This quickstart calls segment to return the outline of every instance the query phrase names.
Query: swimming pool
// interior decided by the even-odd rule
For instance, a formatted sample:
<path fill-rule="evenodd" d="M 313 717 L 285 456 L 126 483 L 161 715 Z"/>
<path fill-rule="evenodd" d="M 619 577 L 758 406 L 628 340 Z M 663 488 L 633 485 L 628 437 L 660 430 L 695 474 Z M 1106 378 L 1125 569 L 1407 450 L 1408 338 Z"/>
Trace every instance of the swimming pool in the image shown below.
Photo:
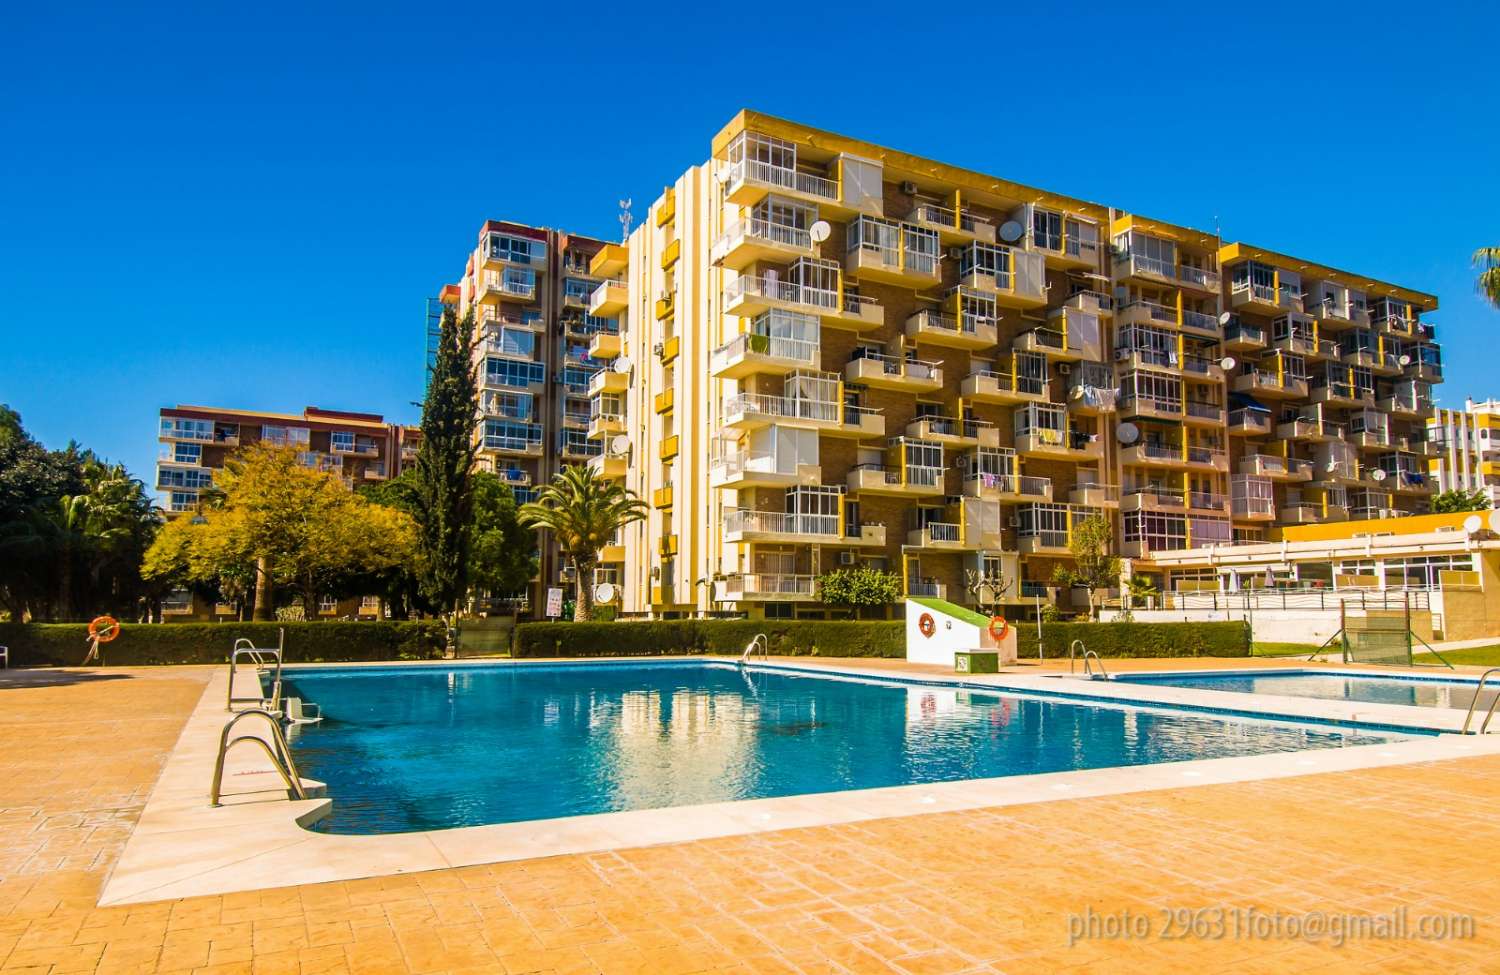
<path fill-rule="evenodd" d="M 303 775 L 326 782 L 333 812 L 313 828 L 332 833 L 393 833 L 732 800 L 1369 744 L 1401 736 L 1314 724 L 1294 724 L 1046 696 L 824 676 L 714 662 L 627 662 L 623 663 L 470 665 L 289 671 L 287 693 L 320 704 L 326 720 L 298 728 L 291 745 Z"/>
<path fill-rule="evenodd" d="M 1226 691 L 1409 706 L 1468 709 L 1474 697 L 1477 682 L 1434 677 L 1377 675 L 1300 670 L 1234 672 L 1162 674 L 1137 673 L 1116 675 L 1118 681 L 1194 689 Z M 1490 684 L 1480 698 L 1480 712 L 1494 700 L 1497 688 Z"/>

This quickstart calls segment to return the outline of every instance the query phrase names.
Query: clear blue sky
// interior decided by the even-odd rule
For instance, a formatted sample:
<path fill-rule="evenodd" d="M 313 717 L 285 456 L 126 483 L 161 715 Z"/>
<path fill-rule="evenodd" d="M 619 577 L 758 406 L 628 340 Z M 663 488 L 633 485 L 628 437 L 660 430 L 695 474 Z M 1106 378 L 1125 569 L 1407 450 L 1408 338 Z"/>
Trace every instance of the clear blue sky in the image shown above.
<path fill-rule="evenodd" d="M 1492 3 L 1375 3 L 1087 3 L 1011 5 L 771 6 L 705 2 L 665 15 L 658 6 L 576 3 L 410 4 L 400 13 L 377 4 L 18 4 L 8 10 L 0 55 L 0 395 L 49 446 L 75 438 L 150 479 L 157 408 L 182 402 L 294 411 L 306 405 L 369 410 L 412 422 L 422 390 L 424 299 L 456 276 L 484 218 L 510 218 L 614 238 L 618 198 L 633 195 L 639 212 L 682 168 L 706 158 L 710 136 L 744 105 L 1020 181 L 1205 229 L 1238 239 L 1438 294 L 1447 373 L 1441 402 L 1500 394 L 1500 316 L 1475 297 L 1467 256 L 1479 244 L 1500 244 L 1500 124 L 1493 105 L 1496 22 Z"/>

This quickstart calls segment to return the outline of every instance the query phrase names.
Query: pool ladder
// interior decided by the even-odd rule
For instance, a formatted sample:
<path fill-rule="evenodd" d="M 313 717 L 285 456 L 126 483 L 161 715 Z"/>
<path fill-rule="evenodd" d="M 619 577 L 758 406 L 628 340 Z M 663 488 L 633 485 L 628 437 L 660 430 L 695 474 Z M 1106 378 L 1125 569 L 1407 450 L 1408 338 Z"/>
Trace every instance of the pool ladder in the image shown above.
<path fill-rule="evenodd" d="M 1090 657 L 1098 666 L 1099 672 L 1098 676 L 1106 679 L 1110 679 L 1103 663 L 1097 652 L 1087 650 L 1081 639 L 1074 639 L 1069 646 L 1069 659 L 1070 673 L 1075 672 L 1075 653 L 1082 651 L 1080 655 L 1082 660 L 1086 675 L 1092 679 L 1096 676 L 1093 672 L 1090 662 Z"/>
<path fill-rule="evenodd" d="M 758 633 L 749 643 L 744 650 L 740 659 L 740 663 L 742 666 L 748 662 L 757 648 L 759 648 L 763 658 L 768 658 L 769 653 L 768 646 L 768 636 L 764 633 Z"/>
<path fill-rule="evenodd" d="M 253 742 L 264 750 L 287 786 L 288 798 L 308 799 L 276 714 L 268 710 L 257 708 L 240 711 L 226 723 L 221 733 L 210 794 L 211 806 L 221 806 L 222 782 L 226 756 L 230 748 L 241 742 Z M 249 731 L 242 731 L 231 737 L 236 725 L 243 719 L 257 716 L 266 720 L 271 729 L 271 742 Z"/>
<path fill-rule="evenodd" d="M 1481 675 L 1463 725 L 1461 733 L 1468 734 L 1471 723 L 1487 679 L 1493 674 L 1500 674 L 1500 667 L 1489 669 Z M 1500 694 L 1497 694 L 1495 699 L 1488 708 L 1484 719 L 1477 733 L 1485 734 L 1500 702 Z"/>

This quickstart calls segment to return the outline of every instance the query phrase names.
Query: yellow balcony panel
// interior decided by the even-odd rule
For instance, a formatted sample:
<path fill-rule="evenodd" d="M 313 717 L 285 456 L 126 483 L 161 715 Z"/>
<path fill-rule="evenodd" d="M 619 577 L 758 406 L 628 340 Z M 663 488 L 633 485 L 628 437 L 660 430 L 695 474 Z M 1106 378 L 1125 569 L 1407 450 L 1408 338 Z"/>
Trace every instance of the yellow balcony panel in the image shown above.
<path fill-rule="evenodd" d="M 1315 387 L 1303 395 L 1313 403 L 1346 408 L 1372 407 L 1376 404 L 1373 391 L 1342 382 L 1327 384 Z"/>
<path fill-rule="evenodd" d="M 1222 426 L 1226 422 L 1225 410 L 1223 406 L 1213 403 L 1189 400 L 1184 403 L 1184 409 L 1181 420 L 1184 424 L 1191 426 L 1214 427 Z"/>
<path fill-rule="evenodd" d="M 589 272 L 591 276 L 606 278 L 614 278 L 628 267 L 629 252 L 625 245 L 617 244 L 606 244 L 601 250 L 594 255 L 589 264 Z"/>
<path fill-rule="evenodd" d="M 902 467 L 866 464 L 850 469 L 847 480 L 848 489 L 852 494 L 885 495 L 905 497 L 941 497 L 945 491 L 943 479 L 940 472 L 935 473 L 928 469 L 909 469 L 903 474 Z"/>
<path fill-rule="evenodd" d="M 966 399 L 981 403 L 1000 404 L 1013 404 L 1031 402 L 1045 402 L 1049 400 L 1049 385 L 1047 381 L 1018 376 L 1011 372 L 1001 372 L 982 370 L 973 372 L 961 381 L 961 394 Z"/>
<path fill-rule="evenodd" d="M 770 454 L 760 454 L 742 451 L 717 458 L 710 463 L 709 482 L 711 489 L 742 490 L 753 488 L 780 488 L 820 484 L 821 480 L 821 468 L 817 465 L 787 463 Z"/>
<path fill-rule="evenodd" d="M 1296 458 L 1285 458 L 1277 455 L 1253 454 L 1241 458 L 1238 465 L 1238 474 L 1267 477 L 1274 481 L 1286 483 L 1306 482 L 1311 480 L 1313 473 L 1313 461 Z"/>
<path fill-rule="evenodd" d="M 1056 556 L 1071 556 L 1071 550 L 1066 539 L 1066 533 L 1048 533 L 1040 536 L 1025 536 L 1018 538 L 1017 543 L 1018 552 L 1023 555 Z"/>
<path fill-rule="evenodd" d="M 918 203 L 907 215 L 906 222 L 938 233 L 941 241 L 948 245 L 959 245 L 977 241 L 993 244 L 997 238 L 997 227 L 991 220 L 965 209 L 955 210 L 950 207 L 929 203 Z"/>
<path fill-rule="evenodd" d="M 588 465 L 594 472 L 597 477 L 608 480 L 623 479 L 626 474 L 627 465 L 625 457 L 607 453 L 589 458 Z"/>
<path fill-rule="evenodd" d="M 1228 431 L 1231 436 L 1247 436 L 1254 437 L 1267 436 L 1271 433 L 1272 419 L 1268 412 L 1246 408 L 1240 408 L 1230 412 L 1228 418 Z"/>
<path fill-rule="evenodd" d="M 801 257 L 815 257 L 813 242 L 809 231 L 759 218 L 746 217 L 730 224 L 711 247 L 711 260 L 715 265 L 740 271 L 754 262 L 789 263 Z"/>
<path fill-rule="evenodd" d="M 674 188 L 667 188 L 664 193 L 661 205 L 657 209 L 655 221 L 657 227 L 662 227 L 674 220 L 676 213 L 676 196 Z"/>
<path fill-rule="evenodd" d="M 1078 483 L 1069 491 L 1068 502 L 1075 505 L 1103 508 L 1118 508 L 1121 504 L 1120 486 L 1116 485 L 1108 485 L 1092 483 Z M 1049 497 L 1045 500 L 1051 500 L 1049 491 Z"/>
<path fill-rule="evenodd" d="M 1144 487 L 1127 489 L 1123 493 L 1120 500 L 1120 509 L 1127 513 L 1139 511 L 1171 513 L 1183 513 L 1186 507 L 1183 492 L 1161 488 Z"/>
<path fill-rule="evenodd" d="M 807 287 L 793 282 L 783 281 L 776 277 L 742 274 L 723 288 L 724 313 L 744 318 L 752 317 L 773 307 L 804 314 L 821 315 L 830 313 L 838 303 L 836 291 Z"/>
<path fill-rule="evenodd" d="M 659 538 L 658 552 L 662 556 L 668 557 L 677 555 L 679 551 L 678 535 L 674 534 L 667 534 Z"/>
<path fill-rule="evenodd" d="M 918 393 L 939 391 L 943 386 L 943 374 L 940 366 L 932 362 L 882 354 L 867 354 L 849 361 L 844 369 L 846 382 L 877 388 Z"/>
<path fill-rule="evenodd" d="M 654 413 L 661 414 L 673 410 L 675 403 L 675 390 L 672 388 L 668 388 L 654 395 Z"/>
<path fill-rule="evenodd" d="M 587 430 L 587 436 L 591 439 L 599 439 L 625 433 L 625 419 L 623 415 L 616 413 L 599 413 L 591 416 Z"/>
<path fill-rule="evenodd" d="M 1308 395 L 1308 386 L 1306 380 L 1272 370 L 1246 367 L 1247 372 L 1234 378 L 1232 387 L 1234 391 L 1251 395 L 1261 398 L 1282 398 L 1305 399 Z"/>
<path fill-rule="evenodd" d="M 652 500 L 653 507 L 657 509 L 667 509 L 672 507 L 674 502 L 674 490 L 672 485 L 666 485 L 653 491 Z"/>
<path fill-rule="evenodd" d="M 876 524 L 866 523 L 859 526 L 858 534 L 846 534 L 840 539 L 841 544 L 854 546 L 884 548 L 887 544 L 887 530 L 883 524 Z"/>
<path fill-rule="evenodd" d="M 594 332 L 590 340 L 589 349 L 590 357 L 601 360 L 609 360 L 617 358 L 622 350 L 622 339 L 618 333 L 606 332 Z"/>
<path fill-rule="evenodd" d="M 906 543 L 908 547 L 937 551 L 956 551 L 977 550 L 979 546 L 977 540 L 971 544 L 966 538 L 963 525 L 955 523 L 933 522 L 922 528 L 907 531 Z"/>
<path fill-rule="evenodd" d="M 1021 502 L 1050 502 L 1053 498 L 1053 485 L 1050 478 L 1009 474 L 980 474 L 969 474 L 964 480 L 963 491 L 964 496 L 987 500 Z"/>
<path fill-rule="evenodd" d="M 764 601 L 787 602 L 808 602 L 816 600 L 816 577 L 810 574 L 764 573 L 733 574 L 716 584 L 715 599 L 725 602 L 757 602 Z"/>
<path fill-rule="evenodd" d="M 1015 437 L 1015 449 L 1018 454 L 1043 458 L 1061 459 L 1079 462 L 1101 459 L 1102 455 L 1102 440 L 1072 440 L 1055 430 L 1043 429 L 1019 435 Z"/>
<path fill-rule="evenodd" d="M 731 378 L 736 379 L 755 374 L 783 375 L 799 370 L 818 369 L 820 364 L 819 343 L 815 341 L 752 333 L 741 333 L 714 351 L 710 358 L 710 373 L 717 378 Z"/>
<path fill-rule="evenodd" d="M 1265 328 L 1253 324 L 1241 321 L 1233 322 L 1225 328 L 1223 346 L 1227 351 L 1240 353 L 1265 350 L 1268 345 L 1268 334 Z"/>
<path fill-rule="evenodd" d="M 1083 359 L 1083 353 L 1064 331 L 1050 327 L 1035 327 L 1019 334 L 1013 341 L 1012 346 L 1015 352 L 1037 353 L 1046 355 L 1049 359 L 1057 361 L 1079 361 Z"/>
<path fill-rule="evenodd" d="M 601 549 L 599 555 L 600 562 L 607 564 L 624 562 L 626 557 L 625 546 L 621 544 L 608 544 Z"/>
<path fill-rule="evenodd" d="M 626 373 L 619 372 L 612 368 L 605 368 L 596 373 L 590 380 L 586 393 L 591 397 L 595 397 L 605 393 L 623 393 L 628 390 L 629 378 Z"/>
<path fill-rule="evenodd" d="M 960 421 L 950 417 L 928 416 L 920 417 L 907 425 L 905 432 L 907 437 L 941 443 L 946 446 L 962 448 L 999 448 L 999 429 L 989 422 L 969 420 Z"/>
<path fill-rule="evenodd" d="M 482 305 L 494 305 L 504 302 L 528 303 L 536 301 L 536 287 L 534 283 L 528 283 L 495 277 L 496 278 L 479 282 L 477 300 Z"/>
<path fill-rule="evenodd" d="M 660 265 L 663 270 L 669 269 L 680 259 L 681 253 L 681 240 L 678 238 L 673 240 L 663 249 L 660 260 Z"/>
<path fill-rule="evenodd" d="M 672 435 L 663 439 L 660 445 L 659 452 L 659 458 L 664 461 L 673 459 L 678 455 L 680 447 L 679 435 Z"/>
<path fill-rule="evenodd" d="M 935 255 L 904 251 L 898 248 L 886 248 L 870 246 L 861 246 L 851 249 L 845 256 L 845 273 L 862 281 L 874 281 L 919 290 L 933 287 L 941 283 L 941 265 Z"/>
<path fill-rule="evenodd" d="M 667 585 L 653 585 L 651 588 L 651 603 L 655 606 L 665 606 L 675 604 L 674 588 L 669 584 Z"/>
<path fill-rule="evenodd" d="M 600 283 L 592 293 L 588 308 L 590 314 L 603 317 L 614 317 L 628 309 L 628 287 L 624 281 L 610 280 Z"/>
<path fill-rule="evenodd" d="M 669 318 L 673 316 L 675 312 L 675 299 L 673 295 L 669 294 L 664 294 L 656 299 L 654 306 L 655 319 L 659 321 Z"/>
<path fill-rule="evenodd" d="M 822 322 L 825 327 L 839 328 L 861 332 L 881 328 L 885 323 L 885 309 L 881 304 L 872 299 L 858 295 L 846 294 L 841 302 L 831 309 L 822 311 Z"/>
<path fill-rule="evenodd" d="M 801 544 L 827 544 L 841 541 L 838 516 L 743 509 L 731 509 L 724 512 L 724 540 L 729 543 L 774 542 Z"/>
<path fill-rule="evenodd" d="M 997 342 L 997 326 L 994 319 L 975 315 L 950 316 L 925 308 L 908 317 L 904 331 L 908 338 L 920 343 L 963 349 L 993 348 Z"/>
<path fill-rule="evenodd" d="M 664 340 L 662 344 L 661 360 L 663 365 L 668 365 L 675 361 L 680 353 L 680 338 L 673 336 Z"/>

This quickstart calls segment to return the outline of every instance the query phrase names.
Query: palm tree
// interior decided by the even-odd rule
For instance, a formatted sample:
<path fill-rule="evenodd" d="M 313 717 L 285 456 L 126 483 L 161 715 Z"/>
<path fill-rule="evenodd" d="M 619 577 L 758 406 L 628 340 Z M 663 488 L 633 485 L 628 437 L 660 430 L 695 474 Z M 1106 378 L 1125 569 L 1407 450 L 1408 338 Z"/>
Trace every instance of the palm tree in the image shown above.
<path fill-rule="evenodd" d="M 1500 309 L 1500 246 L 1478 248 L 1474 253 L 1472 259 L 1474 266 L 1480 269 L 1476 284 L 1478 289 L 1492 305 Z"/>
<path fill-rule="evenodd" d="M 574 621 L 586 621 L 591 618 L 593 601 L 592 586 L 586 583 L 597 563 L 600 550 L 611 541 L 620 527 L 646 518 L 648 509 L 644 502 L 622 485 L 599 478 L 592 468 L 582 465 L 570 465 L 554 476 L 552 483 L 540 489 L 537 500 L 523 505 L 517 515 L 524 526 L 549 529 L 574 569 L 576 592 Z"/>

